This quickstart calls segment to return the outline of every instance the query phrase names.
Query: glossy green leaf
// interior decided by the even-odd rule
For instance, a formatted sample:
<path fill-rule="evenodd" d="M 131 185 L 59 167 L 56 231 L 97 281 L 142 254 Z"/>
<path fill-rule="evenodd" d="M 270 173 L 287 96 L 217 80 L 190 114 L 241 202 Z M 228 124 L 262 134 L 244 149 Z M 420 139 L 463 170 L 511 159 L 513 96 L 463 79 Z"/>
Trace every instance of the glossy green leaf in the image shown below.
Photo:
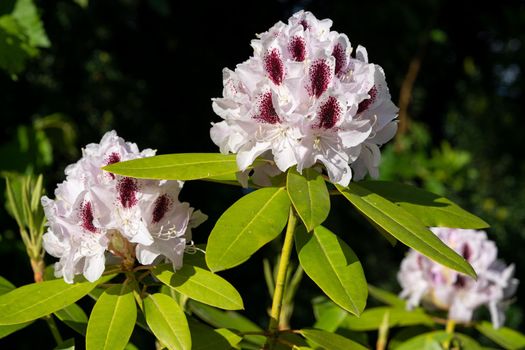
<path fill-rule="evenodd" d="M 257 325 L 237 312 L 219 310 L 204 304 L 193 301 L 188 302 L 189 309 L 202 320 L 217 328 L 225 328 L 234 329 L 243 332 L 262 332 L 263 330 Z M 257 345 L 261 346 L 265 343 L 266 339 L 264 336 L 253 335 L 249 335 L 244 337 L 245 339 Z"/>
<path fill-rule="evenodd" d="M 107 281 L 114 277 L 114 275 L 109 276 L 104 276 L 94 283 L 84 281 L 71 284 L 67 284 L 61 279 L 26 285 L 0 296 L 0 325 L 15 324 L 31 321 L 59 310 L 75 302 L 87 294 L 99 284 Z"/>
<path fill-rule="evenodd" d="M 1 339 L 15 332 L 24 328 L 33 323 L 33 321 L 28 321 L 30 322 L 19 323 L 21 324 L 4 325 L 0 325 L 0 339 Z"/>
<path fill-rule="evenodd" d="M 75 340 L 73 337 L 62 342 L 55 347 L 54 350 L 74 350 L 75 348 Z"/>
<path fill-rule="evenodd" d="M 59 310 L 54 313 L 57 318 L 71 328 L 76 331 L 80 334 L 85 335 L 87 326 L 88 319 L 85 313 L 82 308 L 75 303 L 73 303 L 60 310 Z"/>
<path fill-rule="evenodd" d="M 367 285 L 362 267 L 357 257 L 350 247 L 338 237 L 330 231 L 322 226 L 317 226 L 312 233 L 308 233 L 300 229 L 296 231 L 295 240 L 300 262 L 306 273 L 323 291 L 332 300 L 337 304 L 346 310 L 354 314 L 359 315 L 363 310 L 366 304 L 367 294 Z"/>
<path fill-rule="evenodd" d="M 287 175 L 287 191 L 293 206 L 309 232 L 326 220 L 330 211 L 330 197 L 324 180 L 321 174 L 313 169 L 307 169 L 303 170 L 303 174 L 299 174 L 295 169 L 289 169 Z"/>
<path fill-rule="evenodd" d="M 347 317 L 341 325 L 342 327 L 357 331 L 364 331 L 375 330 L 379 328 L 383 319 L 385 313 L 389 312 L 389 327 L 408 326 L 421 324 L 430 326 L 434 324 L 433 320 L 420 309 L 410 311 L 405 309 L 392 307 L 377 307 L 375 308 L 371 308 L 364 311 L 359 318 L 351 316 Z"/>
<path fill-rule="evenodd" d="M 231 284 L 219 276 L 207 270 L 195 266 L 185 265 L 174 273 L 171 264 L 166 264 L 155 267 L 152 272 L 161 282 L 192 299 L 214 306 L 224 309 L 232 310 L 243 309 L 243 302 L 241 296 Z"/>
<path fill-rule="evenodd" d="M 6 294 L 8 292 L 16 288 L 13 284 L 6 279 L 1 276 L 0 277 L 0 295 Z"/>
<path fill-rule="evenodd" d="M 137 178 L 177 180 L 192 180 L 217 177 L 238 172 L 235 154 L 227 155 L 216 153 L 189 153 L 185 154 L 169 154 L 131 160 L 112 164 L 102 168 L 105 170 L 116 174 L 129 176 Z M 252 166 L 265 163 L 263 160 L 255 160 Z"/>
<path fill-rule="evenodd" d="M 355 183 L 351 183 L 347 189 L 338 185 L 337 188 L 360 212 L 404 244 L 416 250 L 437 262 L 455 270 L 466 274 L 475 278 L 476 274 L 474 270 L 463 257 L 445 244 L 433 233 L 427 228 L 415 217 L 400 207 L 377 194 L 372 192 L 365 188 L 360 186 Z"/>
<path fill-rule="evenodd" d="M 439 350 L 443 349 L 443 344 L 448 342 L 450 345 L 455 347 L 450 348 L 455 349 L 482 350 L 481 346 L 474 340 L 466 335 L 457 333 L 451 334 L 444 331 L 435 331 L 416 336 L 396 347 L 396 350 Z"/>
<path fill-rule="evenodd" d="M 379 195 L 396 204 L 416 217 L 426 226 L 433 227 L 437 226 L 446 227 L 476 229 L 486 228 L 490 226 L 482 219 L 466 211 L 448 199 L 416 187 L 400 183 L 385 181 L 361 181 L 359 185 Z"/>
<path fill-rule="evenodd" d="M 481 333 L 505 349 L 512 350 L 525 349 L 525 335 L 517 331 L 505 327 L 501 327 L 497 329 L 494 329 L 492 323 L 484 321 L 476 325 L 476 329 Z"/>
<path fill-rule="evenodd" d="M 206 262 L 212 271 L 224 270 L 240 264 L 246 260 L 254 253 L 264 245 L 277 237 L 282 231 L 286 224 L 289 212 L 290 201 L 284 188 L 269 187 L 257 190 L 246 195 L 240 199 L 224 212 L 217 222 L 208 239 L 206 255 Z"/>
<path fill-rule="evenodd" d="M 238 349 L 238 345 L 243 338 L 228 329 L 223 328 L 217 329 L 213 329 L 191 318 L 188 321 L 191 333 L 192 345 L 192 350 L 223 350 Z"/>
<path fill-rule="evenodd" d="M 354 341 L 337 334 L 321 330 L 311 329 L 303 329 L 298 332 L 303 335 L 306 339 L 312 343 L 325 349 L 336 350 L 366 350 L 367 348 L 360 344 Z"/>
<path fill-rule="evenodd" d="M 158 293 L 149 296 L 144 299 L 144 313 L 148 325 L 158 340 L 169 349 L 174 350 L 191 350 L 191 337 L 185 314 L 177 302 L 168 296 L 163 294 Z"/>
<path fill-rule="evenodd" d="M 98 299 L 91 313 L 88 324 L 86 338 L 86 350 L 117 350 L 125 348 L 132 333 L 137 316 L 137 311 L 135 301 L 132 290 L 125 283 L 108 288 Z"/>
<path fill-rule="evenodd" d="M 387 291 L 374 286 L 369 284 L 368 287 L 369 295 L 377 300 L 389 305 L 400 308 L 406 308 L 406 301 L 400 298 L 396 295 Z"/>

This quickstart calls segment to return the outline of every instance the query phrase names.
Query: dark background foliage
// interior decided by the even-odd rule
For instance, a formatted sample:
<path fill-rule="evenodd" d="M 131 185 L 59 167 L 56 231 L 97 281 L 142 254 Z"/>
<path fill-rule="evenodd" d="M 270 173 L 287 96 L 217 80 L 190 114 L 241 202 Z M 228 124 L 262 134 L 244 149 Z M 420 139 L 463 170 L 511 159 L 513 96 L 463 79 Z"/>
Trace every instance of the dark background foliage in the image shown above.
<path fill-rule="evenodd" d="M 51 46 L 42 50 L 15 79 L 0 71 L 0 99 L 2 127 L 0 131 L 0 171 L 35 171 L 44 173 L 47 191 L 52 194 L 56 183 L 64 180 L 63 168 L 78 159 L 80 147 L 99 140 L 105 131 L 115 129 L 125 140 L 136 142 L 140 148 L 155 148 L 160 153 L 219 151 L 209 138 L 210 122 L 220 120 L 211 110 L 211 98 L 222 95 L 222 67 L 233 68 L 251 54 L 250 40 L 279 20 L 285 21 L 295 11 L 304 8 L 311 11 L 319 18 L 331 18 L 334 22 L 333 30 L 346 33 L 355 48 L 360 43 L 368 49 L 370 60 L 384 67 L 393 99 L 397 103 L 403 93 L 408 104 L 402 102 L 401 132 L 394 143 L 384 148 L 383 178 L 409 182 L 445 194 L 490 223 L 489 237 L 497 241 L 502 259 L 516 264 L 516 276 L 525 282 L 525 203 L 523 135 L 524 127 L 525 1 L 478 2 L 472 1 L 300 1 L 213 1 L 124 0 L 104 1 L 41 0 L 37 2 Z M 333 211 L 326 225 L 347 240 L 363 262 L 368 281 L 397 292 L 396 272 L 406 249 L 401 244 L 393 248 L 341 200 L 333 198 Z M 270 303 L 262 277 L 262 257 L 275 258 L 279 244 L 270 244 L 246 263 L 222 274 L 237 287 L 245 299 L 246 315 L 263 326 L 267 323 L 266 309 Z M 219 214 L 243 194 L 242 189 L 201 182 L 186 183 L 182 198 L 209 215 L 209 220 L 195 231 L 195 241 L 204 243 Z M 0 274 L 18 285 L 31 282 L 32 274 L 14 223 L 2 207 L 0 214 Z M 310 299 L 321 292 L 305 277 L 299 291 L 292 324 L 297 327 L 312 324 Z M 19 348 L 50 348 L 53 344 L 42 323 L 41 327 L 27 329 L 4 340 L 15 342 Z M 515 303 L 508 313 L 508 325 L 523 329 L 525 288 L 521 287 Z"/>

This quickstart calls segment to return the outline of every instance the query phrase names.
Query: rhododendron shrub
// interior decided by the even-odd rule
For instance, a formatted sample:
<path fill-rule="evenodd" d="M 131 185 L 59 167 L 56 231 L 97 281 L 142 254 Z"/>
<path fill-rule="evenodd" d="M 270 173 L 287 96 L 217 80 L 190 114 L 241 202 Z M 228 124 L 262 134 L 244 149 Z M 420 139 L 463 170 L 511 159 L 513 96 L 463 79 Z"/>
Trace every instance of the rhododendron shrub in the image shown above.
<path fill-rule="evenodd" d="M 511 277 L 513 272 L 496 261 L 495 247 L 477 233 L 477 239 L 448 239 L 438 236 L 428 228 L 441 226 L 477 230 L 489 225 L 447 199 L 405 184 L 364 179 L 377 177 L 381 156 L 380 147 L 395 136 L 397 107 L 392 103 L 383 68 L 370 62 L 364 46 L 353 46 L 346 35 L 330 30 L 332 21 L 328 19 L 319 20 L 310 12 L 296 12 L 286 23 L 279 22 L 252 41 L 253 54 L 233 70 L 223 69 L 223 97 L 212 99 L 213 110 L 222 119 L 212 124 L 211 137 L 221 152 L 155 155 L 153 150 L 140 150 L 111 131 L 99 142 L 84 147 L 81 160 L 65 169 L 65 180 L 55 188 L 54 196 L 42 196 L 42 179 L 28 179 L 23 186 L 7 185 L 10 211 L 18 222 L 35 273 L 35 283 L 17 288 L 0 278 L 0 338 L 43 318 L 48 324 L 58 344 L 61 343 L 60 328 L 67 326 L 84 336 L 87 350 L 125 349 L 135 327 L 141 327 L 156 341 L 156 347 L 169 349 L 368 349 L 377 333 L 377 349 L 385 349 L 391 326 L 416 327 L 397 339 L 398 349 L 424 348 L 421 344 L 431 344 L 435 348 L 474 348 L 479 345 L 469 337 L 454 330 L 455 322 L 474 327 L 505 348 L 520 348 L 523 335 L 503 327 L 495 329 L 492 324 L 471 319 L 471 312 L 480 304 L 487 304 L 495 316 L 494 326 L 502 325 L 503 302 L 517 283 Z M 391 243 L 398 241 L 413 249 L 399 274 L 404 287 L 403 297 L 409 298 L 408 309 L 405 301 L 386 291 L 368 285 L 358 256 L 344 239 L 349 232 L 333 233 L 324 223 L 330 213 L 331 196 L 341 196 Z M 278 240 L 283 247 L 272 272 L 268 260 L 260 273 L 261 288 L 265 280 L 272 300 L 266 330 L 234 310 L 244 309 L 243 299 L 234 286 L 216 273 L 242 264 L 269 242 Z M 184 181 L 212 181 L 216 185 L 249 187 L 238 192 L 245 195 L 225 209 L 208 234 L 197 226 L 207 217 L 178 198 Z M 295 295 L 304 272 L 325 295 L 314 300 L 315 328 L 294 329 L 290 322 Z M 415 307 L 422 300 L 449 311 L 449 316 L 430 315 Z M 44 273 L 43 249 L 58 260 L 52 273 Z M 76 302 L 87 295 L 96 301 L 89 317 Z M 390 305 L 365 309 L 369 295 Z M 194 235 L 207 243 L 195 245 L 192 239 Z M 373 338 L 355 332 L 373 331 Z M 73 339 L 58 346 L 70 347 Z M 290 262 L 296 254 L 298 266 Z"/>

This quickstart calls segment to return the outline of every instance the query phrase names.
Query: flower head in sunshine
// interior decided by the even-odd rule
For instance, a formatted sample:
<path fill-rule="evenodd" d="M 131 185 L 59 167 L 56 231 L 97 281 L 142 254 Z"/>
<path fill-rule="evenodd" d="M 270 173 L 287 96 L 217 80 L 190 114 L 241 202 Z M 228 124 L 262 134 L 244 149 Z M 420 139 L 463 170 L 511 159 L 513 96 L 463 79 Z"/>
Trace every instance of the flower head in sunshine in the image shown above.
<path fill-rule="evenodd" d="M 211 130 L 212 140 L 219 146 L 222 153 L 237 153 L 237 162 L 241 171 L 247 169 L 259 155 L 272 160 L 281 172 L 295 165 L 299 171 L 319 164 L 323 164 L 332 182 L 348 186 L 354 169 L 354 179 L 361 179 L 368 173 L 377 177 L 380 158 L 379 146 L 391 139 L 397 128 L 396 119 L 397 107 L 392 103 L 382 67 L 368 62 L 367 50 L 360 45 L 354 51 L 347 36 L 330 30 L 332 23 L 329 19 L 319 20 L 309 12 L 300 11 L 292 16 L 287 24 L 279 22 L 252 42 L 253 54 L 248 60 L 238 65 L 234 71 L 225 68 L 223 72 L 223 97 L 213 99 L 213 110 L 225 120 L 214 124 Z"/>
<path fill-rule="evenodd" d="M 149 149 L 139 151 L 137 146 L 118 137 L 114 130 L 105 134 L 100 143 L 87 145 L 80 160 L 66 168 L 66 180 L 57 186 L 54 200 L 44 196 L 42 202 L 49 225 L 48 232 L 43 236 L 44 247 L 48 253 L 60 259 L 55 265 L 55 275 L 64 278 L 66 282 L 72 283 L 75 275 L 82 274 L 90 281 L 96 281 L 105 269 L 106 256 L 110 255 L 133 262 L 136 257 L 141 264 L 151 264 L 161 256 L 171 261 L 176 269 L 181 266 L 183 254 L 187 244 L 191 241 L 191 228 L 197 225 L 205 219 L 204 215 L 190 207 L 188 203 L 179 203 L 178 196 L 183 183 L 178 181 L 143 180 L 119 176 L 103 171 L 102 167 L 116 162 L 152 156 L 156 153 Z"/>
<path fill-rule="evenodd" d="M 431 230 L 444 242 L 460 254 L 472 265 L 478 276 L 478 281 L 434 262 L 415 251 L 411 250 L 402 262 L 398 278 L 402 288 L 401 296 L 408 299 L 407 306 L 414 307 L 422 303 L 430 307 L 448 311 L 448 318 L 456 321 L 467 322 L 471 320 L 475 309 L 483 305 L 488 306 L 494 326 L 499 327 L 504 323 L 504 313 L 507 303 L 506 301 L 515 291 L 519 282 L 513 277 L 514 265 L 507 266 L 501 261 L 497 259 L 497 248 L 494 243 L 488 239 L 484 231 L 443 228 L 432 228 Z"/>

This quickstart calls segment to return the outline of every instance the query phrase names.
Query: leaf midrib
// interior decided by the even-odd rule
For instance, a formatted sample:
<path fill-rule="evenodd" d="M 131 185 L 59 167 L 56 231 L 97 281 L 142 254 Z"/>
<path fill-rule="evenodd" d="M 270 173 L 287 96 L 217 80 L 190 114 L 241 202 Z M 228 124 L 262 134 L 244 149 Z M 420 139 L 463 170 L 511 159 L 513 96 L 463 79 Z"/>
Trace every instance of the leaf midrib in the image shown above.
<path fill-rule="evenodd" d="M 35 303 L 32 303 L 24 308 L 21 309 L 19 308 L 7 318 L 8 320 L 14 318 L 18 315 L 28 310 L 39 306 L 45 303 L 51 299 L 54 299 L 67 292 L 79 290 L 83 288 L 87 288 L 85 284 L 77 284 L 79 285 L 74 285 L 69 288 L 67 288 L 58 293 L 51 295 L 50 295 L 44 299 L 39 299 L 39 301 Z M 3 304 L 0 306 L 9 305 L 7 304 Z M 92 285 L 93 289 L 96 286 Z M 88 292 L 86 294 L 90 292 L 88 290 Z M 3 294 L 6 295 L 8 294 Z M 73 301 L 74 302 L 77 300 Z M 0 319 L 1 321 L 1 316 Z"/>
<path fill-rule="evenodd" d="M 222 294 L 212 289 L 211 289 L 204 284 L 202 284 L 198 281 L 196 281 L 193 279 L 188 279 L 184 284 L 188 283 L 190 284 L 192 283 L 203 287 L 207 290 L 212 292 L 217 295 L 222 297 L 236 307 L 242 307 L 242 305 L 241 305 L 233 299 L 231 299 L 225 295 Z M 170 282 L 172 277 L 176 274 L 173 271 L 165 270 L 160 273 L 165 272 L 167 272 L 169 276 L 169 281 L 167 281 L 167 285 L 171 288 L 177 290 L 183 294 L 187 294 L 180 291 L 180 286 L 175 286 L 177 287 L 172 286 Z M 215 277 L 212 278 L 215 279 L 214 284 L 220 283 L 224 286 L 222 287 L 226 286 L 222 280 L 217 279 L 213 278 L 216 277 L 213 273 L 209 273 Z M 161 274 L 157 273 L 154 272 L 155 276 L 160 279 L 158 275 L 160 275 Z M 202 270 L 204 269 L 199 269 Z"/>
<path fill-rule="evenodd" d="M 111 340 L 110 333 L 112 330 L 113 321 L 114 321 L 116 313 L 119 308 L 120 303 L 122 302 L 125 295 L 122 294 L 123 290 L 126 289 L 126 285 L 124 283 L 122 286 L 119 294 L 116 301 L 115 306 L 113 309 L 113 311 L 106 336 L 103 349 L 107 349 L 107 344 L 109 340 L 110 338 Z"/>
<path fill-rule="evenodd" d="M 349 294 L 348 290 L 345 287 L 341 282 L 341 277 L 334 265 L 329 257 L 325 248 L 321 242 L 318 238 L 317 235 L 313 234 L 318 243 L 326 258 L 332 269 L 337 277 L 339 283 L 348 298 L 348 299 L 353 307 L 354 311 L 358 314 L 359 310 L 352 298 Z"/>
<path fill-rule="evenodd" d="M 151 295 L 151 299 L 163 321 L 169 330 L 171 331 L 178 346 L 175 348 L 185 348 L 184 346 L 177 336 L 177 332 L 172 328 L 168 319 L 164 313 L 163 310 L 157 302 L 156 298 L 152 296 Z"/>
<path fill-rule="evenodd" d="M 404 231 L 405 231 L 417 237 L 421 243 L 430 250 L 434 252 L 444 260 L 451 262 L 455 266 L 461 271 L 468 274 L 463 267 L 459 265 L 455 261 L 443 254 L 438 250 L 424 240 L 415 232 L 409 229 L 404 226 L 394 218 L 372 205 L 370 201 L 360 196 L 355 195 L 356 194 L 349 193 L 347 189 L 342 190 L 344 196 L 358 209 L 361 211 L 357 205 L 348 197 L 354 195 L 360 200 L 366 204 L 374 211 L 384 215 Z M 367 216 L 388 232 L 391 232 L 385 228 L 384 225 L 379 222 L 374 218 Z M 398 239 L 405 244 L 404 238 L 402 239 L 394 235 Z M 389 201 L 386 198 L 385 201 Z M 445 245 L 449 250 L 449 247 Z M 457 253 L 452 250 L 455 254 Z M 394 203 L 390 202 L 394 205 Z"/>
<path fill-rule="evenodd" d="M 277 189 L 256 214 L 250 220 L 239 233 L 226 249 L 224 249 L 222 254 L 220 255 L 218 260 L 221 261 L 223 260 L 224 256 L 228 255 L 231 249 L 235 244 L 241 237 L 242 236 L 244 236 L 245 232 L 253 223 L 256 219 L 260 217 L 262 212 L 268 207 L 269 203 L 271 203 L 277 195 L 281 193 L 284 189 L 283 187 Z"/>

